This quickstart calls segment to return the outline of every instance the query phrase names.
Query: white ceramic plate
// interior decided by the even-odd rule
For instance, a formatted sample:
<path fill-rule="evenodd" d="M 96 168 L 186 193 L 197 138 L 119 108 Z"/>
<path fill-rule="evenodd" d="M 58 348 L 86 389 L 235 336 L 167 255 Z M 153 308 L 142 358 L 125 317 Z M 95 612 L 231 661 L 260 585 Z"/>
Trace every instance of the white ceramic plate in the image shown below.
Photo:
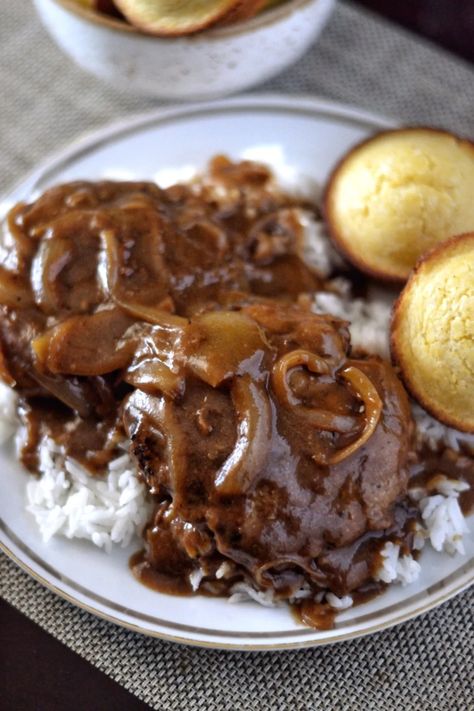
<path fill-rule="evenodd" d="M 422 555 L 422 574 L 418 582 L 404 588 L 395 586 L 378 599 L 340 614 L 333 630 L 320 632 L 298 625 L 287 608 L 265 608 L 253 603 L 232 605 L 223 600 L 197 596 L 185 598 L 162 595 L 147 589 L 134 580 L 128 568 L 128 558 L 137 545 L 127 550 L 117 549 L 109 556 L 89 543 L 59 539 L 43 545 L 31 517 L 24 511 L 24 490 L 27 476 L 5 448 L 0 454 L 0 512 L 1 520 L 0 543 L 6 553 L 38 580 L 71 602 L 113 622 L 147 634 L 196 645 L 244 649 L 278 649 L 310 646 L 344 640 L 380 630 L 413 617 L 441 603 L 474 582 L 474 536 L 467 537 L 465 556 L 450 557 L 425 550 Z M 214 153 L 225 152 L 236 158 L 254 158 L 270 163 L 286 179 L 302 176 L 323 183 L 335 161 L 353 144 L 372 132 L 394 124 L 375 116 L 320 100 L 263 96 L 242 98 L 217 103 L 163 110 L 122 122 L 92 135 L 47 162 L 21 184 L 2 204 L 2 211 L 18 200 L 30 198 L 52 184 L 81 178 L 152 179 L 167 183 L 188 176 L 202 167 Z"/>

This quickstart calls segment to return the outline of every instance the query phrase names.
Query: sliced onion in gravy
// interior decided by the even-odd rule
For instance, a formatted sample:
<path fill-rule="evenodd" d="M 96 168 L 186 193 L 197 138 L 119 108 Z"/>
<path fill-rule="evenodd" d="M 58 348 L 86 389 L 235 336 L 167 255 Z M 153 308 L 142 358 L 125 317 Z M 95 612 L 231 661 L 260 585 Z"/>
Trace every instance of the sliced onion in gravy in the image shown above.
<path fill-rule="evenodd" d="M 271 412 L 270 403 L 265 385 L 261 382 L 253 379 L 246 373 L 241 377 L 237 377 L 233 382 L 231 390 L 232 397 L 238 418 L 238 434 L 234 449 L 217 473 L 215 483 L 217 491 L 223 495 L 231 495 L 245 493 L 255 476 L 262 468 L 266 458 L 271 439 Z"/>

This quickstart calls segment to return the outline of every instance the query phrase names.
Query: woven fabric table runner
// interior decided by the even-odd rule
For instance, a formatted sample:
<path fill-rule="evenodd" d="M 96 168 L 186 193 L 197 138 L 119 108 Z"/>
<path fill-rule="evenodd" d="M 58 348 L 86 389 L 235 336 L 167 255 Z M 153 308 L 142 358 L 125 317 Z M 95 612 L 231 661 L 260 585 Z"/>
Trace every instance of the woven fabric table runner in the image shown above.
<path fill-rule="evenodd" d="M 0 559 L 0 592 L 5 599 L 47 631 L 154 708 L 163 711 L 212 711 L 337 709 L 343 711 L 402 709 L 406 711 L 474 711 L 473 666 L 474 590 L 469 591 L 420 618 L 380 634 L 330 647 L 291 652 L 250 654 L 188 648 L 137 635 L 96 618 L 51 594 L 2 555 Z M 325 96 L 400 119 L 404 123 L 433 124 L 474 136 L 474 75 L 469 65 L 349 5 L 340 3 L 320 41 L 297 65 L 257 90 Z M 116 91 L 81 72 L 54 46 L 40 25 L 29 2 L 0 0 L 0 192 L 6 191 L 50 151 L 58 149 L 83 132 L 117 118 L 156 107 L 157 102 Z"/>

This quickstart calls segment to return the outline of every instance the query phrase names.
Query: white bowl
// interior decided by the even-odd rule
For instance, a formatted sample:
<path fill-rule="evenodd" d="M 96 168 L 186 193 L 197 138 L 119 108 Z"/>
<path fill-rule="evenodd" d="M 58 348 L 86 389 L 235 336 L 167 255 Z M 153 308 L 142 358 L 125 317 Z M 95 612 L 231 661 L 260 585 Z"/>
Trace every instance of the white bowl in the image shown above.
<path fill-rule="evenodd" d="M 160 38 L 147 35 L 124 22 L 86 9 L 73 0 L 34 0 L 42 21 L 60 47 L 84 69 L 112 83 L 137 92 L 158 97 L 181 100 L 211 98 L 230 94 L 248 88 L 277 74 L 301 57 L 322 30 L 335 4 L 335 0 L 291 0 L 248 21 L 186 37 L 172 38 Z"/>

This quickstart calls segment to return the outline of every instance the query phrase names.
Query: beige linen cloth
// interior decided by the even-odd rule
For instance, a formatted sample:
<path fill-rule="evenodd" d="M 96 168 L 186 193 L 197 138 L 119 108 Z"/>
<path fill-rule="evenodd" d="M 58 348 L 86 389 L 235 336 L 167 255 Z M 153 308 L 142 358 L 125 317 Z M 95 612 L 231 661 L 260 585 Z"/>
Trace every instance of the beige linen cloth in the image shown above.
<path fill-rule="evenodd" d="M 329 647 L 295 652 L 247 654 L 188 648 L 137 635 L 89 615 L 51 594 L 1 555 L 0 560 L 0 586 L 3 597 L 39 625 L 153 707 L 165 711 L 317 710 L 358 711 L 397 709 L 405 711 L 465 711 L 474 708 L 473 669 L 473 590 L 467 592 L 420 618 L 377 635 Z M 474 75 L 469 65 L 349 5 L 340 3 L 321 40 L 298 64 L 259 90 L 304 93 L 332 98 L 401 119 L 405 123 L 435 124 L 474 136 Z M 156 106 L 156 102 L 115 91 L 78 70 L 50 41 L 27 0 L 0 0 L 0 191 L 5 191 L 49 152 L 58 149 L 83 132 L 117 118 Z"/>

